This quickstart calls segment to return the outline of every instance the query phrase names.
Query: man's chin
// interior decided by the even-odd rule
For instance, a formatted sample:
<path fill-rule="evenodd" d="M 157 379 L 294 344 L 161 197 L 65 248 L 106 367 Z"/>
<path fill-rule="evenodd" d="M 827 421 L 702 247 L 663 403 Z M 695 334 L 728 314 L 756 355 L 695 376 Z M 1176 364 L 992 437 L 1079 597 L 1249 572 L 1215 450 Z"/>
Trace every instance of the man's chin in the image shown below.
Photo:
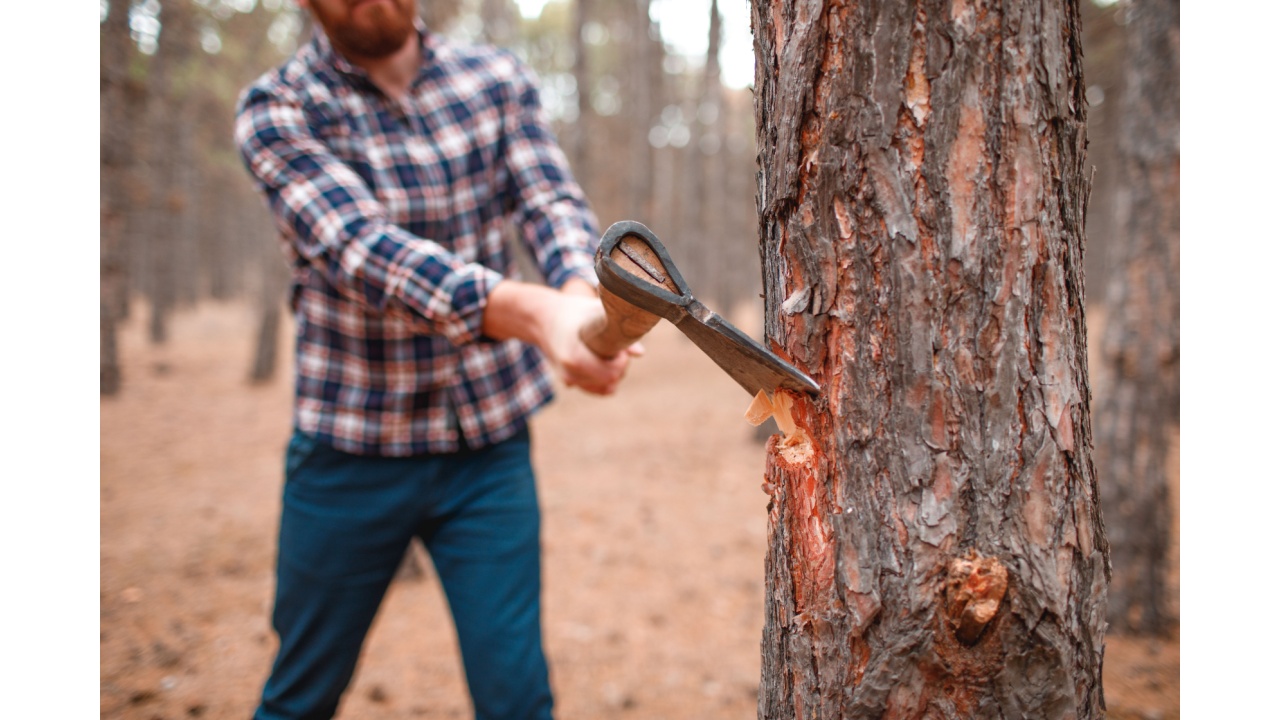
<path fill-rule="evenodd" d="M 352 48 L 355 53 L 365 58 L 377 60 L 392 56 L 404 47 L 408 35 L 399 35 L 375 42 L 367 42 L 360 47 Z"/>
<path fill-rule="evenodd" d="M 364 58 L 379 59 L 392 55 L 404 47 L 414 31 L 412 23 L 401 24 L 389 18 L 385 18 L 380 22 L 361 22 L 353 23 L 352 27 L 343 32 L 340 41 L 344 48 Z"/>

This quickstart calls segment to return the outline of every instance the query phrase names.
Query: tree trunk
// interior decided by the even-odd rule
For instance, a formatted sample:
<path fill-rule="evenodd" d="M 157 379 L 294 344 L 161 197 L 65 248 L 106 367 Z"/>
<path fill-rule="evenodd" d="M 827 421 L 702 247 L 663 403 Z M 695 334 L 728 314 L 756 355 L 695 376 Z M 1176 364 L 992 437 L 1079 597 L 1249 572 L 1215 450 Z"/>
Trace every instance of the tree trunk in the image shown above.
<path fill-rule="evenodd" d="M 728 246 L 730 238 L 723 228 L 726 215 L 725 190 L 727 170 L 725 161 L 723 95 L 719 57 L 722 37 L 722 23 L 717 0 L 711 1 L 706 64 L 702 78 L 701 94 L 696 114 L 695 152 L 698 159 L 698 176 L 700 188 L 696 209 L 696 235 L 691 238 L 702 257 L 703 279 L 705 283 L 702 296 L 714 302 L 716 307 L 727 313 L 731 308 L 728 259 L 734 251 Z"/>
<path fill-rule="evenodd" d="M 1114 199 L 1119 189 L 1117 139 L 1122 112 L 1120 105 L 1121 77 L 1124 66 L 1124 29 L 1118 18 L 1126 11 L 1122 5 L 1100 6 L 1094 2 L 1081 3 L 1083 62 L 1089 108 L 1088 127 L 1088 158 L 1091 186 L 1086 221 L 1087 246 L 1086 257 L 1086 302 L 1090 308 L 1103 306 L 1109 271 L 1108 249 L 1117 233 Z M 1095 395 L 1100 389 L 1100 377 L 1093 376 Z"/>
<path fill-rule="evenodd" d="M 121 317 L 120 309 L 127 299 L 124 245 L 124 236 L 128 204 L 127 187 L 130 160 L 126 92 L 131 45 L 127 8 L 124 3 L 117 2 L 111 7 L 101 32 L 100 57 L 100 380 L 100 395 L 113 395 L 119 392 L 122 382 L 117 339 L 117 327 Z"/>
<path fill-rule="evenodd" d="M 994 4 L 983 2 L 848 4 L 829 0 L 753 0 L 760 220 L 768 343 L 812 375 L 824 389 L 818 398 L 794 397 L 795 436 L 770 438 L 765 487 L 770 496 L 760 714 L 761 718 L 1101 718 L 1107 556 L 1092 464 L 1083 298 L 1085 101 L 1081 78 L 1078 7 L 1072 2 Z"/>
<path fill-rule="evenodd" d="M 280 301 L 272 302 L 265 297 L 260 303 L 259 325 L 254 357 L 250 375 L 250 382 L 257 384 L 270 381 L 274 376 L 278 360 L 278 341 L 281 316 Z"/>
<path fill-rule="evenodd" d="M 681 256 L 690 258 L 689 269 L 684 275 L 698 288 L 701 295 L 709 300 L 713 297 L 712 292 L 710 261 L 714 252 L 707 241 L 702 224 L 702 207 L 706 199 L 704 169 L 704 158 L 699 148 L 701 129 L 697 116 L 701 93 L 694 91 L 688 100 L 676 100 L 682 108 L 682 118 L 688 128 L 689 136 L 684 147 L 672 147 L 677 170 L 671 181 L 676 193 L 676 207 L 673 216 L 673 234 L 678 239 L 675 244 Z"/>
<path fill-rule="evenodd" d="M 288 280 L 285 265 L 277 260 L 273 262 L 263 262 L 262 267 L 262 284 L 259 302 L 259 326 L 250 378 L 251 383 L 266 383 L 274 377 L 278 364 L 279 335 L 285 298 L 285 290 Z"/>
<path fill-rule="evenodd" d="M 578 117 L 568 133 L 568 154 L 576 180 L 583 188 L 592 188 L 592 176 L 588 168 L 589 144 L 588 140 L 592 126 L 591 85 L 589 51 L 585 36 L 589 15 L 589 0 L 573 0 L 573 39 L 574 55 L 573 72 L 576 88 Z"/>
<path fill-rule="evenodd" d="M 726 272 L 732 289 L 731 301 L 726 307 L 747 303 L 753 308 L 762 307 L 761 268 L 759 255 L 758 226 L 754 211 L 756 190 L 754 132 L 754 120 L 751 116 L 752 93 L 748 90 L 734 90 L 726 97 L 721 116 L 723 135 L 722 155 L 727 166 L 725 179 L 726 205 L 722 220 L 722 232 L 728 240 L 726 246 L 730 249 Z M 752 310 L 758 316 L 761 310 Z"/>
<path fill-rule="evenodd" d="M 127 130 L 123 133 L 125 141 L 124 149 L 129 155 L 121 189 L 121 197 L 124 201 L 121 245 L 124 282 L 117 307 L 118 319 L 127 319 L 134 306 L 130 301 L 134 295 L 146 292 L 147 284 L 145 239 L 149 220 L 150 182 L 148 176 L 148 158 L 153 151 L 148 134 L 148 119 L 153 99 L 145 79 L 132 77 L 125 82 L 124 95 L 126 108 L 124 114 Z"/>
<path fill-rule="evenodd" d="M 1154 634 L 1166 631 L 1170 622 L 1166 582 L 1171 521 L 1168 491 L 1170 434 L 1179 414 L 1179 162 L 1179 6 L 1177 0 L 1136 0 L 1129 6 L 1125 63 L 1126 73 L 1119 147 L 1122 191 L 1116 197 L 1118 231 L 1112 250 L 1112 276 L 1107 295 L 1107 318 L 1099 377 L 1098 468 L 1114 566 L 1108 620 L 1120 630 Z"/>
<path fill-rule="evenodd" d="M 238 277 L 243 261 L 241 254 L 242 239 L 230 236 L 229 229 L 239 223 L 229 221 L 240 208 L 237 203 L 241 196 L 220 172 L 217 178 L 218 191 L 202 200 L 197 209 L 200 217 L 201 260 L 210 298 L 221 301 L 234 298 L 239 290 Z"/>
<path fill-rule="evenodd" d="M 650 0 L 635 0 L 634 26 L 630 27 L 633 41 L 630 49 L 632 61 L 629 77 L 631 81 L 631 89 L 627 111 L 630 117 L 629 142 L 630 161 L 626 173 L 630 179 L 627 207 L 631 217 L 649 217 L 652 213 L 653 187 L 655 175 L 653 151 L 649 141 L 649 132 L 654 114 L 652 70 L 653 58 L 653 42 L 650 36 L 651 22 L 649 14 Z"/>
<path fill-rule="evenodd" d="M 144 242 L 147 249 L 147 294 L 150 301 L 149 340 L 160 345 L 167 341 L 169 318 L 178 299 L 183 250 L 186 244 L 182 236 L 185 229 L 184 217 L 189 205 L 185 183 L 187 175 L 183 168 L 191 161 L 184 110 L 186 97 L 181 85 L 182 69 L 190 56 L 195 34 L 191 9 L 184 0 L 169 0 L 162 5 L 160 34 L 156 52 L 152 58 L 149 82 L 150 107 L 148 121 L 150 150 L 148 154 L 149 215 Z"/>

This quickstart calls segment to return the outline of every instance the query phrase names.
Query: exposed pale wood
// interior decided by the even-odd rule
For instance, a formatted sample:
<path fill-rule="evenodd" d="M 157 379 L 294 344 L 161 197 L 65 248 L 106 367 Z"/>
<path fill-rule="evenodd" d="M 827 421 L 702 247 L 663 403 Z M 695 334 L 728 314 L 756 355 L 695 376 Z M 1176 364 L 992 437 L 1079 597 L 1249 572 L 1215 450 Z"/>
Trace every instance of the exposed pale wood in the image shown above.
<path fill-rule="evenodd" d="M 754 397 L 744 417 L 754 426 L 760 426 L 770 419 L 774 420 L 775 426 L 784 434 L 780 445 L 785 448 L 797 445 L 805 441 L 805 436 L 799 432 L 792 415 L 793 402 L 789 393 L 781 391 L 774 393 L 771 398 L 764 390 L 760 390 Z"/>
<path fill-rule="evenodd" d="M 745 419 L 754 426 L 759 426 L 772 417 L 773 411 L 773 406 L 767 393 L 763 390 L 759 390 L 752 400 L 745 414 Z"/>

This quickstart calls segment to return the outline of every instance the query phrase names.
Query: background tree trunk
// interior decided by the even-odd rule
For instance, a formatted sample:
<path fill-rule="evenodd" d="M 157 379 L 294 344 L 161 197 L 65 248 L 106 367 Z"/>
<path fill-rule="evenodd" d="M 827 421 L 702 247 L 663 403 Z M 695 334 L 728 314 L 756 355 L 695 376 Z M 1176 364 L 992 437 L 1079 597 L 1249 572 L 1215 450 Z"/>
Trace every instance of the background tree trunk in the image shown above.
<path fill-rule="evenodd" d="M 653 198 L 654 158 L 649 139 L 649 132 L 654 114 L 652 68 L 653 61 L 652 42 L 650 35 L 651 23 L 649 15 L 650 0 L 635 0 L 635 22 L 631 27 L 632 43 L 631 47 L 630 90 L 628 113 L 631 121 L 629 126 L 630 160 L 627 169 L 629 180 L 627 209 L 631 217 L 650 217 L 654 211 L 651 205 Z"/>
<path fill-rule="evenodd" d="M 284 264 L 278 262 L 264 262 L 263 266 L 258 313 L 259 323 L 254 355 L 249 377 L 252 383 L 266 383 L 274 377 L 278 364 L 279 334 L 285 302 L 285 292 L 289 277 Z"/>
<path fill-rule="evenodd" d="M 1100 717 L 1107 557 L 1092 464 L 1083 298 L 1085 101 L 1081 77 L 1078 9 L 1074 2 L 1000 4 L 981 2 L 852 5 L 824 0 L 754 0 L 753 21 L 757 60 L 756 119 L 761 172 L 759 201 L 768 341 L 815 377 L 824 390 L 818 399 L 795 398 L 796 437 L 770 439 L 765 488 L 772 495 L 759 715 L 763 718 Z"/>
<path fill-rule="evenodd" d="M 149 73 L 147 127 L 152 139 L 152 146 L 147 155 L 148 211 L 141 241 L 145 249 L 146 294 L 150 302 L 149 338 L 154 344 L 167 341 L 169 317 L 178 299 L 186 242 L 183 233 L 190 228 L 184 220 L 189 208 L 187 168 L 191 162 L 188 125 L 186 115 L 186 94 L 182 89 L 183 71 L 193 51 L 195 31 L 190 4 L 184 0 L 169 0 L 161 6 L 162 28 Z"/>
<path fill-rule="evenodd" d="M 567 133 L 567 153 L 577 181 L 583 188 L 592 188 L 592 178 L 589 172 L 589 139 L 592 130 L 591 81 L 589 51 L 585 38 L 589 15 L 589 0 L 573 0 L 572 40 L 574 50 L 573 73 L 576 91 L 577 118 Z"/>
<path fill-rule="evenodd" d="M 259 272 L 258 298 L 257 307 L 258 329 L 249 377 L 251 383 L 263 383 L 269 381 L 275 376 L 279 363 L 279 339 L 280 329 L 283 324 L 283 313 L 287 306 L 290 280 L 290 269 L 281 256 L 279 238 L 261 230 L 270 227 L 271 221 L 264 207 L 244 204 L 242 232 L 259 241 L 252 244 L 251 252 L 256 261 L 254 265 Z M 246 194 L 245 202 L 254 199 Z"/>
<path fill-rule="evenodd" d="M 1168 494 L 1170 435 L 1179 415 L 1180 340 L 1179 321 L 1179 6 L 1177 0 L 1134 0 L 1128 8 L 1123 114 L 1119 140 L 1120 187 L 1116 199 L 1117 232 L 1112 244 L 1111 279 L 1107 287 L 1107 320 L 1103 336 L 1099 388 L 1097 461 L 1114 568 L 1108 619 L 1117 630 L 1156 634 L 1168 630 L 1167 581 L 1171 518 Z"/>
<path fill-rule="evenodd" d="M 118 3 L 110 11 L 101 31 L 100 59 L 100 395 L 113 395 L 120 391 L 122 383 L 116 330 L 127 298 L 124 238 L 128 205 L 127 184 L 131 157 L 128 129 L 127 87 L 131 49 L 127 9 Z"/>
<path fill-rule="evenodd" d="M 719 55 L 722 43 L 722 23 L 717 0 L 711 1 L 706 63 L 704 69 L 695 125 L 698 129 L 695 146 L 699 163 L 698 175 L 701 185 L 700 202 L 696 208 L 698 233 L 694 240 L 703 257 L 701 264 L 705 268 L 706 288 L 701 293 L 724 312 L 729 312 L 732 300 L 731 276 L 727 261 L 733 253 L 729 245 L 731 238 L 725 231 L 727 169 L 723 150 L 724 132 L 723 90 Z"/>
<path fill-rule="evenodd" d="M 1108 249 L 1117 233 L 1114 199 L 1119 183 L 1117 140 L 1122 112 L 1120 105 L 1124 48 L 1123 5 L 1101 6 L 1091 0 L 1081 3 L 1083 61 L 1088 109 L 1088 166 L 1091 182 L 1086 221 L 1087 246 L 1086 257 L 1086 300 L 1090 308 L 1102 307 L 1105 301 L 1107 281 L 1110 270 Z M 1099 386 L 1099 379 L 1095 374 L 1093 381 L 1096 391 Z"/>

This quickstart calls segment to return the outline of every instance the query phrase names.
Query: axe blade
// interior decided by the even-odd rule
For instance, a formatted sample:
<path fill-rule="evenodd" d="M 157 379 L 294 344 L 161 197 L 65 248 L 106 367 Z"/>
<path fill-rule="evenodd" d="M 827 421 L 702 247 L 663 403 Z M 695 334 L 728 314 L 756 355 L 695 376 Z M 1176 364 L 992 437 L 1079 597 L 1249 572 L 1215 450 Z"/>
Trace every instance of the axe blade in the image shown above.
<path fill-rule="evenodd" d="M 645 225 L 632 221 L 620 221 L 606 231 L 596 256 L 595 268 L 603 289 L 625 303 L 654 316 L 664 318 L 673 323 L 720 367 L 753 396 L 761 389 L 771 394 L 781 388 L 816 396 L 821 390 L 814 380 L 715 313 L 693 297 L 674 262 L 656 236 Z"/>
<path fill-rule="evenodd" d="M 752 396 L 762 389 L 771 395 L 780 388 L 815 396 L 819 394 L 820 388 L 813 379 L 741 331 L 719 315 L 709 310 L 695 299 L 689 306 L 689 313 L 675 325 L 722 369 Z"/>

